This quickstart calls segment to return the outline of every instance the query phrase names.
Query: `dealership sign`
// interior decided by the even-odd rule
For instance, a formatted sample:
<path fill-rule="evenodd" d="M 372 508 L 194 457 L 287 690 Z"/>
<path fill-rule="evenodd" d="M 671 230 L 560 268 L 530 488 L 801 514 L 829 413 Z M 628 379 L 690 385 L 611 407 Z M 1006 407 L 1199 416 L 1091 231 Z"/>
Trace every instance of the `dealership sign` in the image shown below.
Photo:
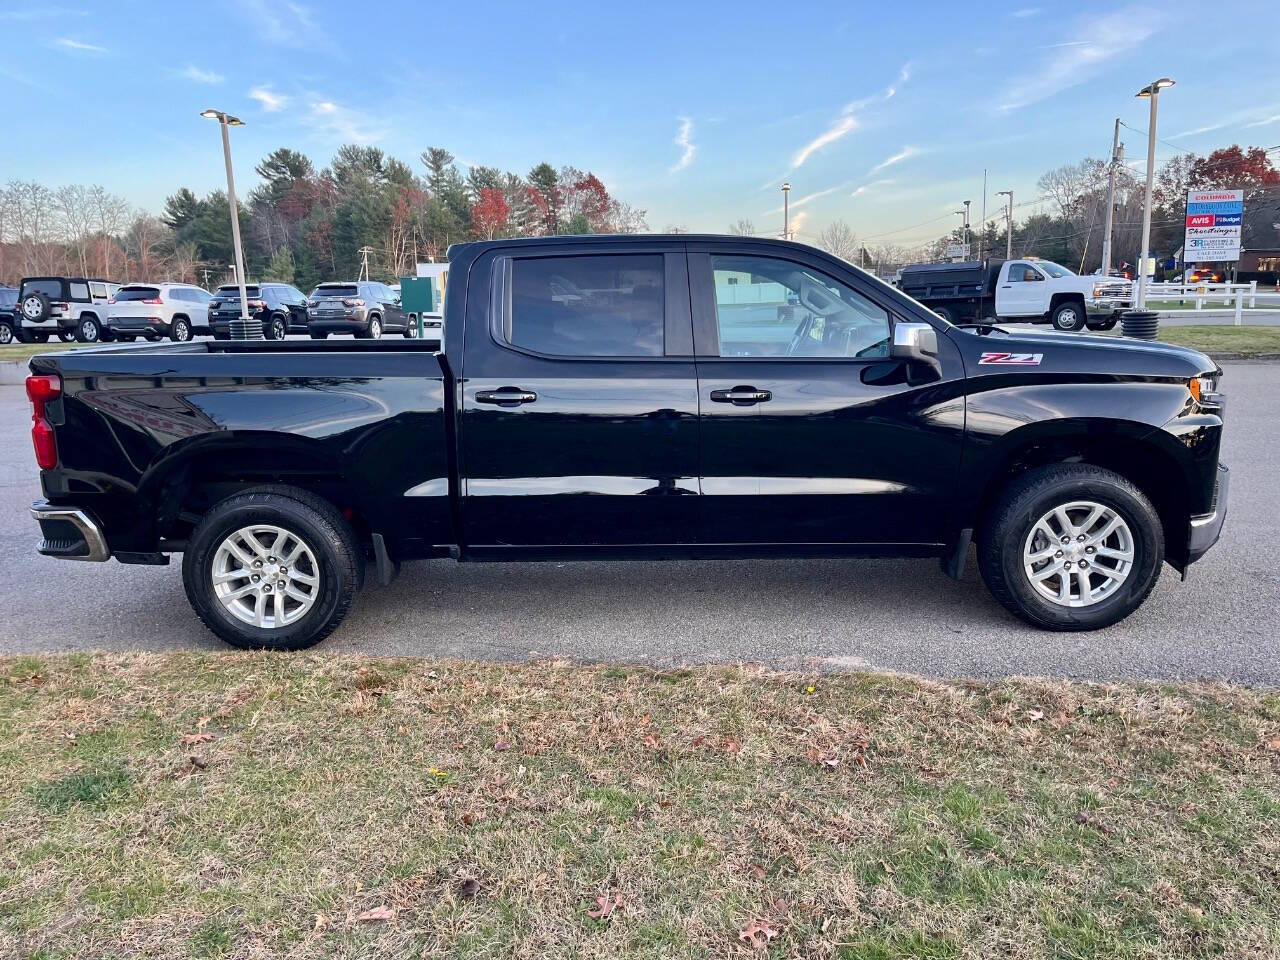
<path fill-rule="evenodd" d="M 1229 261 L 1239 260 L 1243 207 L 1243 190 L 1238 190 L 1190 191 L 1187 195 L 1184 256 L 1186 263 Z"/>

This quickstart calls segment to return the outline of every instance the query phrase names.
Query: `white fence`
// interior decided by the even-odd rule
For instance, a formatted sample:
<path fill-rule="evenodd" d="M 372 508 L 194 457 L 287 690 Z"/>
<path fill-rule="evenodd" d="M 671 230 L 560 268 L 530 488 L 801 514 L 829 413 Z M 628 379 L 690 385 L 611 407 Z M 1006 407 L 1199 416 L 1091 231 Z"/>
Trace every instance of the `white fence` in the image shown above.
<path fill-rule="evenodd" d="M 1239 326 L 1242 322 L 1242 310 L 1272 307 L 1280 307 L 1280 291 L 1266 289 L 1259 293 L 1257 281 L 1246 283 L 1179 283 L 1151 282 L 1146 285 L 1146 300 L 1175 300 L 1194 305 L 1187 307 L 1188 311 L 1202 311 L 1207 303 L 1211 307 L 1234 308 L 1234 323 Z M 1136 302 L 1138 281 L 1134 281 L 1133 294 Z"/>

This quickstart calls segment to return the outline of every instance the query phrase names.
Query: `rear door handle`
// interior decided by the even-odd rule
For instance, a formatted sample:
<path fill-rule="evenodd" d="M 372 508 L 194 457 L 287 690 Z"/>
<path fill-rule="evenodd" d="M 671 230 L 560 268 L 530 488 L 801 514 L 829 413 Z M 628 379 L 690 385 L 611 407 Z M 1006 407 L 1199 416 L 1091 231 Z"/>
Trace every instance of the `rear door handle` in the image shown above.
<path fill-rule="evenodd" d="M 746 406 L 771 400 L 772 396 L 771 391 L 758 389 L 752 386 L 736 386 L 731 389 L 712 390 L 710 397 L 713 402 L 732 403 L 739 406 Z"/>
<path fill-rule="evenodd" d="M 537 393 L 516 387 L 507 386 L 491 391 L 478 391 L 475 395 L 476 403 L 490 404 L 508 407 L 514 407 L 522 404 L 535 402 L 537 398 Z"/>

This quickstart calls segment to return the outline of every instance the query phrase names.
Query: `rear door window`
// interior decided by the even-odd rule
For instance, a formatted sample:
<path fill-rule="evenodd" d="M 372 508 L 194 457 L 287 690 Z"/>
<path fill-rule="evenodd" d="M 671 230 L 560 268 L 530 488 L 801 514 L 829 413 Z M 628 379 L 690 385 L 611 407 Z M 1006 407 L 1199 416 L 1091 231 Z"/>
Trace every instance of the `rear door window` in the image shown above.
<path fill-rule="evenodd" d="M 517 347 L 548 355 L 596 357 L 629 357 L 662 356 L 664 349 L 665 292 L 664 287 L 664 261 L 661 254 L 625 254 L 513 259 L 511 263 L 511 281 L 504 325 L 506 340 Z"/>
<path fill-rule="evenodd" d="M 85 302 L 90 300 L 89 284 L 82 282 L 72 281 L 68 284 L 69 298 L 74 301 Z"/>

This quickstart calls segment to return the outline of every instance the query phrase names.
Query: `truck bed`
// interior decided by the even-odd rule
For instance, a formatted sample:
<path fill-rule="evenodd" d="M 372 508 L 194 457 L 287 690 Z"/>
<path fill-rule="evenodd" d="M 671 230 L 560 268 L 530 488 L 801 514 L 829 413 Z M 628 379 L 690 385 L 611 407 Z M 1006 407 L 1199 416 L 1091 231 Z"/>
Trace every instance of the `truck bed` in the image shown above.
<path fill-rule="evenodd" d="M 188 500 L 188 491 L 209 483 L 285 483 L 305 479 L 324 488 L 369 532 L 380 532 L 402 557 L 421 555 L 434 543 L 454 543 L 449 502 L 450 459 L 446 362 L 437 340 L 400 339 L 381 341 L 205 341 L 182 344 L 113 345 L 37 355 L 30 364 L 33 373 L 60 375 L 62 392 L 50 411 L 58 448 L 58 467 L 42 474 L 46 496 L 53 504 L 74 500 L 119 533 L 113 546 L 118 557 L 154 554 L 157 540 L 182 540 L 189 525 L 182 517 L 200 512 L 204 504 Z"/>

